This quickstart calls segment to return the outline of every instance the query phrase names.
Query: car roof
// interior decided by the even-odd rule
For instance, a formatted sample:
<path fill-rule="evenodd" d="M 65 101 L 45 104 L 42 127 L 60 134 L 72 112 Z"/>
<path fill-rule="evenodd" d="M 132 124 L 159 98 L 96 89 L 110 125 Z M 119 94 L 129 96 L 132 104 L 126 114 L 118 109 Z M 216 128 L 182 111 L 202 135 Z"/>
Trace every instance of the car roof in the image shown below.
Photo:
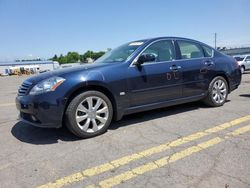
<path fill-rule="evenodd" d="M 138 41 L 147 42 L 152 42 L 158 40 L 164 39 L 177 40 L 184 40 L 197 43 L 213 48 L 213 47 L 210 46 L 202 42 L 192 39 L 181 37 L 170 36 L 166 36 L 164 37 L 157 37 L 145 39 L 133 41 L 131 42 L 140 42 Z"/>
<path fill-rule="evenodd" d="M 168 39 L 174 39 L 179 40 L 177 39 L 182 40 L 187 40 L 201 43 L 202 42 L 193 39 L 181 37 L 170 36 L 166 36 L 164 37 L 160 37 L 150 38 L 147 40 L 153 40 Z"/>

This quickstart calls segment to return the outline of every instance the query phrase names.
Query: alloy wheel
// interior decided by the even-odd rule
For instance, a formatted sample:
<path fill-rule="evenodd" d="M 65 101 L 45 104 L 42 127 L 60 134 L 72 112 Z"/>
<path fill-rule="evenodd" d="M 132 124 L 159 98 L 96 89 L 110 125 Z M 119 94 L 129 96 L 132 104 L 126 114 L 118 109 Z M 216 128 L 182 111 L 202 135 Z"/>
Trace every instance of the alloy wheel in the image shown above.
<path fill-rule="evenodd" d="M 220 80 L 215 81 L 214 85 L 213 83 L 212 95 L 213 99 L 217 104 L 221 104 L 222 103 L 226 100 L 227 92 L 227 88 L 226 83 L 222 80 L 218 79 Z"/>
<path fill-rule="evenodd" d="M 103 128 L 103 127 L 107 121 L 109 116 L 109 111 L 107 103 L 101 98 L 96 96 L 92 96 L 85 98 L 77 107 L 75 116 L 78 127 L 85 132 L 92 133 L 96 132 Z"/>

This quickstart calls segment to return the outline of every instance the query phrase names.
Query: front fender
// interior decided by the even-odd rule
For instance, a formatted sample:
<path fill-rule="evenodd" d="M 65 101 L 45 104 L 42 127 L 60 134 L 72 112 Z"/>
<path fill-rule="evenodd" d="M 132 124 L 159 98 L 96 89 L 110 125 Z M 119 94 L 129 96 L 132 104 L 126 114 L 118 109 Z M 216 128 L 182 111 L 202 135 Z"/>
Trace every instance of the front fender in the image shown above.
<path fill-rule="evenodd" d="M 114 113 L 115 111 L 114 117 L 116 120 L 120 119 L 123 113 L 123 111 L 126 105 L 128 105 L 128 100 L 127 96 L 121 96 L 120 93 L 121 91 L 125 91 L 125 89 L 123 89 L 125 86 L 124 80 L 115 80 L 112 74 L 106 74 L 106 77 L 103 73 L 103 72 L 96 70 L 92 70 L 94 71 L 86 71 L 76 75 L 70 77 L 69 82 L 64 84 L 67 84 L 67 91 L 65 94 L 65 100 L 67 104 L 66 103 L 65 108 L 66 110 L 67 106 L 72 99 L 73 98 L 78 94 L 87 90 L 96 90 L 102 92 L 108 96 L 112 102 L 114 109 Z"/>

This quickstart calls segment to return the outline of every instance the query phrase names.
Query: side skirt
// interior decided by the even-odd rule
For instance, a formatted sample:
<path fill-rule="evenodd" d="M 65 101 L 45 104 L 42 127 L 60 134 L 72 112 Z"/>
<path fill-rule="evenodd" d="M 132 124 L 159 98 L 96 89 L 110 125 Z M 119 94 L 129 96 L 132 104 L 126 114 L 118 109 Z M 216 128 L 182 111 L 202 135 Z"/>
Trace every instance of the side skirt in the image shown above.
<path fill-rule="evenodd" d="M 138 106 L 130 107 L 126 109 L 125 108 L 124 115 L 132 114 L 133 113 L 145 111 L 160 108 L 166 107 L 190 102 L 198 101 L 204 98 L 205 96 L 205 94 L 202 94 L 200 95 L 189 97 L 182 98 L 168 101 L 161 102 L 149 104 Z"/>

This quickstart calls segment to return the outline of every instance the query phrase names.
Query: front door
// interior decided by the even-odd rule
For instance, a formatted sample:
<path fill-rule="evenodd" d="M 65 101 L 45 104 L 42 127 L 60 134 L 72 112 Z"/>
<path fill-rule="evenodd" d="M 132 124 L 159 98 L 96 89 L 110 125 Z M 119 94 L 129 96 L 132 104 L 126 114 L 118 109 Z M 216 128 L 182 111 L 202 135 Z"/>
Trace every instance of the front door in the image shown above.
<path fill-rule="evenodd" d="M 171 40 L 161 40 L 155 42 L 145 49 L 141 54 L 150 54 L 155 56 L 155 62 L 146 62 L 139 66 L 132 64 L 128 69 L 128 73 L 129 77 L 127 81 L 128 81 L 128 86 L 130 93 L 130 107 L 141 106 L 149 104 L 159 103 L 180 98 L 182 94 L 182 74 L 180 64 L 179 62 L 175 61 L 175 50 L 173 44 Z"/>

